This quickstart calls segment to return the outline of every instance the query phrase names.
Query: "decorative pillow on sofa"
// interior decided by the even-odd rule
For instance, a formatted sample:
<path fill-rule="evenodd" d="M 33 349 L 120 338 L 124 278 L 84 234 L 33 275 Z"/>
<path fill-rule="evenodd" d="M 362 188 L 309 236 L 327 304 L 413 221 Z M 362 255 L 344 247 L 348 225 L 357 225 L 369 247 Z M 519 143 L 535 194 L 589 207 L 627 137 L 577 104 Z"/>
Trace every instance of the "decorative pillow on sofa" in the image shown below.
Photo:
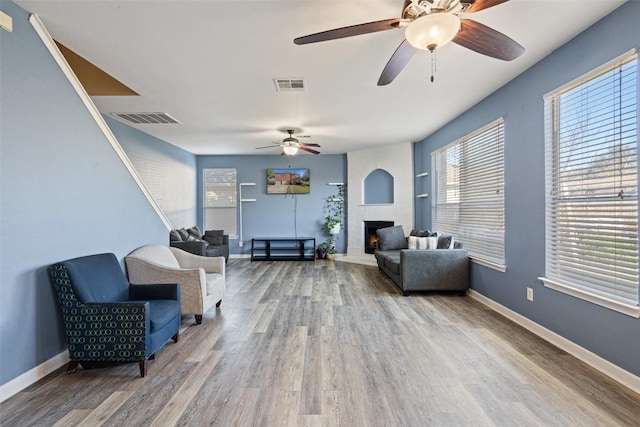
<path fill-rule="evenodd" d="M 454 247 L 454 240 L 453 236 L 447 235 L 439 235 L 438 238 L 437 249 L 453 249 Z"/>
<path fill-rule="evenodd" d="M 432 233 L 428 230 L 417 230 L 415 229 L 410 232 L 410 236 L 423 237 L 428 237 L 432 236 Z"/>
<path fill-rule="evenodd" d="M 203 238 L 210 244 L 215 245 L 219 245 L 223 244 L 224 240 L 223 238 L 224 232 L 224 230 L 207 230 L 204 235 Z"/>
<path fill-rule="evenodd" d="M 190 234 L 187 239 L 186 241 L 189 242 L 200 242 L 209 243 L 201 239 L 199 239 L 194 236 Z"/>
<path fill-rule="evenodd" d="M 176 229 L 170 231 L 170 242 L 179 241 L 177 242 L 182 241 L 182 238 L 180 234 Z"/>
<path fill-rule="evenodd" d="M 197 226 L 193 226 L 187 230 L 188 233 L 195 238 L 198 239 L 202 240 L 203 235 Z"/>
<path fill-rule="evenodd" d="M 408 244 L 408 249 L 413 250 L 418 249 L 418 237 L 414 235 L 410 235 L 407 240 Z"/>
<path fill-rule="evenodd" d="M 189 235 L 188 231 L 186 229 L 182 228 L 176 230 L 179 234 L 181 238 L 182 241 L 186 241 Z"/>
<path fill-rule="evenodd" d="M 376 232 L 377 236 L 377 247 L 380 251 L 407 249 L 407 240 L 404 235 L 403 227 L 399 225 L 395 226 L 378 229 Z"/>

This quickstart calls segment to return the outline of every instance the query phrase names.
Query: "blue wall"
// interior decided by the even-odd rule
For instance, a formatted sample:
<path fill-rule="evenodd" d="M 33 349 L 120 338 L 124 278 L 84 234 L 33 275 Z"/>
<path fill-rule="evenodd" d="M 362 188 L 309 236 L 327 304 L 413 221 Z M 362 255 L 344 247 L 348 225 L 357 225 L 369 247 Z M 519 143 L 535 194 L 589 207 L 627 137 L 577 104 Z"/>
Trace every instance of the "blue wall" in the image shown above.
<path fill-rule="evenodd" d="M 640 2 L 631 1 L 625 4 L 517 78 L 416 146 L 415 151 L 415 170 L 431 172 L 430 153 L 435 150 L 483 126 L 501 116 L 505 118 L 505 195 L 506 227 L 505 246 L 507 271 L 503 273 L 475 264 L 471 265 L 471 287 L 480 293 L 633 373 L 640 376 L 640 320 L 598 306 L 544 287 L 536 278 L 545 274 L 544 138 L 543 95 L 627 51 L 640 46 L 640 32 L 637 27 L 640 17 Z M 430 199 L 417 199 L 416 227 L 429 229 L 431 224 Z M 415 188 L 419 192 L 430 192 L 430 178 L 421 181 L 422 188 Z M 534 302 L 526 301 L 526 287 L 534 287 Z"/>
<path fill-rule="evenodd" d="M 237 183 L 253 182 L 257 185 L 243 187 L 243 198 L 256 199 L 256 202 L 243 203 L 243 231 L 244 247 L 239 247 L 237 238 L 230 241 L 230 253 L 235 254 L 249 254 L 252 237 L 288 237 L 295 236 L 296 228 L 298 236 L 316 237 L 316 245 L 328 239 L 329 235 L 322 231 L 325 198 L 337 193 L 337 187 L 326 185 L 330 182 L 347 182 L 347 174 L 346 155 L 300 155 L 291 157 L 276 155 L 256 155 L 254 156 L 198 156 L 198 178 L 197 182 L 198 200 L 198 224 L 203 228 L 202 184 L 203 168 L 237 168 Z M 310 168 L 310 193 L 303 195 L 282 195 L 266 194 L 266 168 L 287 168 Z M 344 229 L 337 238 L 337 253 L 346 253 L 346 237 Z"/>
<path fill-rule="evenodd" d="M 102 252 L 113 252 L 121 259 L 134 248 L 149 243 L 166 243 L 167 230 L 95 123 L 29 23 L 27 13 L 11 2 L 2 0 L 2 11 L 13 16 L 13 33 L 0 32 L 0 184 L 0 296 L 0 384 L 4 384 L 67 349 L 62 322 L 52 287 L 46 275 L 46 267 L 52 263 L 73 257 Z"/>

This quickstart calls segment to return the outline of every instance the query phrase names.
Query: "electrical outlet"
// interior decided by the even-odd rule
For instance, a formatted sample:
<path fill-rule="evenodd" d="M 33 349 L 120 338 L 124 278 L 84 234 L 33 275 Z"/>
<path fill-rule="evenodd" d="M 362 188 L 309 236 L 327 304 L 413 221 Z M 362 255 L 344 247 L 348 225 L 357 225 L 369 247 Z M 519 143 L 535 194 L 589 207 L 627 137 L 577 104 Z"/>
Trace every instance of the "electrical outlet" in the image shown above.
<path fill-rule="evenodd" d="M 238 243 L 239 247 L 243 247 L 243 241 L 239 241 Z"/>
<path fill-rule="evenodd" d="M 528 301 L 533 301 L 533 289 L 531 287 L 527 287 L 527 294 L 526 296 Z"/>

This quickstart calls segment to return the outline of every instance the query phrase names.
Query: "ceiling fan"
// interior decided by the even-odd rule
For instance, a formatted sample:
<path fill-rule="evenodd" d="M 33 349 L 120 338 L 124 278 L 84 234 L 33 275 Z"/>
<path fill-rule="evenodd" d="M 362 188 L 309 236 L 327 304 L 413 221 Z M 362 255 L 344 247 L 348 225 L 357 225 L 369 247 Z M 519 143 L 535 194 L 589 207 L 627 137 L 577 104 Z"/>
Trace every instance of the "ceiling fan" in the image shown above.
<path fill-rule="evenodd" d="M 509 0 L 404 0 L 402 17 L 371 22 L 329 30 L 296 38 L 293 42 L 298 45 L 313 43 L 393 29 L 405 28 L 405 39 L 395 51 L 386 65 L 378 81 L 379 86 L 390 84 L 407 64 L 417 49 L 428 50 L 433 54 L 437 48 L 441 47 L 450 41 L 485 55 L 510 62 L 520 56 L 525 51 L 522 46 L 507 36 L 493 29 L 471 19 L 462 19 L 457 16 L 463 13 L 474 13 L 503 3 Z"/>
<path fill-rule="evenodd" d="M 271 146 L 258 147 L 255 149 L 261 149 L 279 147 L 283 148 L 282 155 L 287 155 L 291 156 L 296 154 L 300 150 L 306 151 L 313 154 L 320 154 L 320 152 L 308 147 L 316 147 L 320 148 L 320 145 L 315 143 L 309 144 L 299 142 L 299 140 L 293 136 L 295 130 L 291 129 L 286 130 L 289 136 L 285 138 L 279 143 L 274 142 Z M 310 136 L 306 135 L 301 135 L 297 138 L 310 138 Z"/>

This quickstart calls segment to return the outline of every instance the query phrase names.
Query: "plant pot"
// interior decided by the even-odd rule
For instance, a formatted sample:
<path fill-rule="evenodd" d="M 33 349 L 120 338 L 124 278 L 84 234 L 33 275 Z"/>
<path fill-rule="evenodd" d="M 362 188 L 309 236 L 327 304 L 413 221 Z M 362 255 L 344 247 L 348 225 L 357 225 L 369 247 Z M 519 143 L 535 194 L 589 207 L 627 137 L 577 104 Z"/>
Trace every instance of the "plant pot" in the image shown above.
<path fill-rule="evenodd" d="M 330 261 L 333 261 L 335 259 L 336 255 L 336 254 L 327 253 L 326 255 L 326 259 Z"/>
<path fill-rule="evenodd" d="M 334 235 L 340 234 L 341 226 L 339 222 L 338 224 L 336 224 L 329 230 L 329 234 Z"/>
<path fill-rule="evenodd" d="M 316 252 L 317 258 L 320 259 L 324 259 L 326 256 L 326 250 L 324 249 L 317 249 Z"/>

